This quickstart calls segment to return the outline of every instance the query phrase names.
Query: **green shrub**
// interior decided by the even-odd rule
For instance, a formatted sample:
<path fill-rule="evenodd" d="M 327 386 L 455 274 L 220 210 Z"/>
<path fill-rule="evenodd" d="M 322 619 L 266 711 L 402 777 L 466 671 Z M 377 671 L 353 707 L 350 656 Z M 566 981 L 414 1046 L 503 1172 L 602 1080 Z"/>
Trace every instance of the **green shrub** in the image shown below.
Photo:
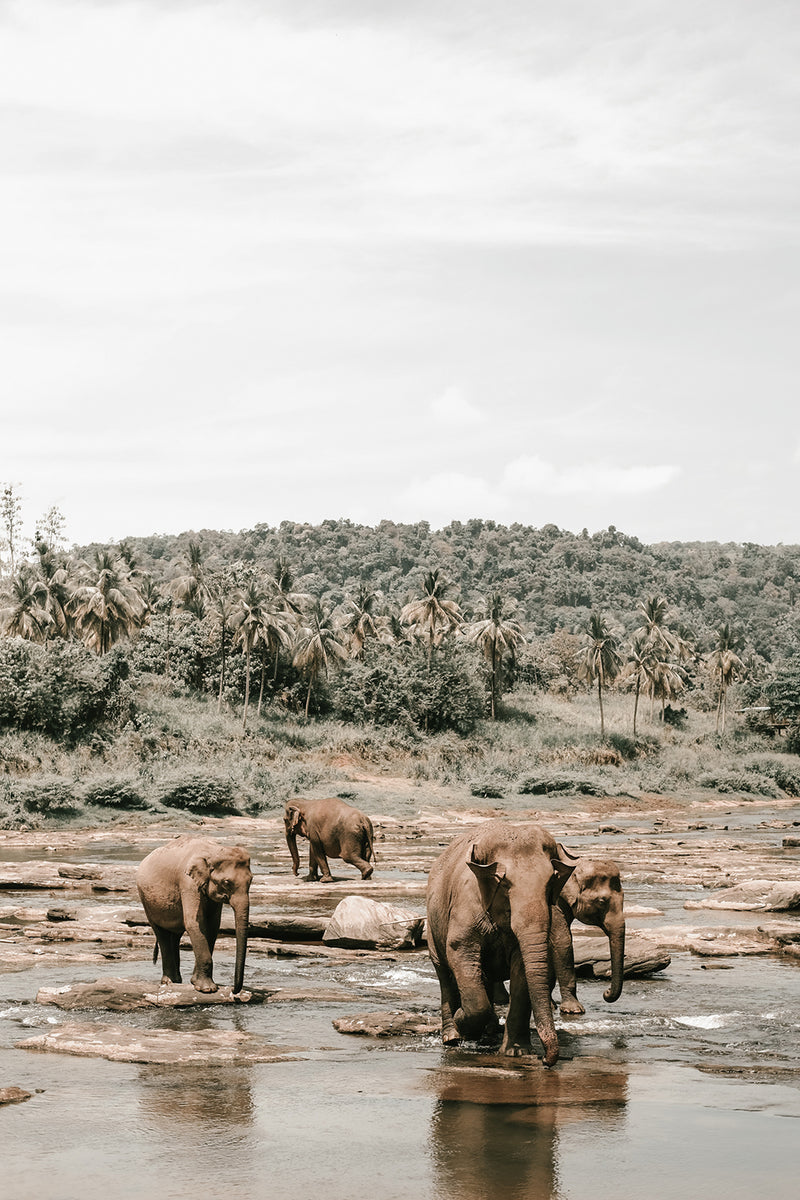
<path fill-rule="evenodd" d="M 72 816 L 81 811 L 82 807 L 73 787 L 57 779 L 45 779 L 37 781 L 28 781 L 12 784 L 12 795 L 25 811 L 45 816 L 58 817 Z"/>
<path fill-rule="evenodd" d="M 185 772 L 171 777 L 163 781 L 157 789 L 157 799 L 165 806 L 196 813 L 213 815 L 224 814 L 238 814 L 240 810 L 235 801 L 235 792 L 230 780 L 198 772 Z"/>
<path fill-rule="evenodd" d="M 606 789 L 592 781 L 579 778 L 573 778 L 563 775 L 545 776 L 529 777 L 521 781 L 518 788 L 520 794 L 540 795 L 545 794 L 565 793 L 601 796 L 605 794 Z"/>
<path fill-rule="evenodd" d="M 89 784 L 84 788 L 83 797 L 85 803 L 95 807 L 105 807 L 129 810 L 143 809 L 147 807 L 147 803 L 138 784 L 133 779 L 122 777 L 109 777 Z"/>
<path fill-rule="evenodd" d="M 762 774 L 744 770 L 737 772 L 707 772 L 700 775 L 697 782 L 700 788 L 716 790 L 721 793 L 741 793 L 765 796 L 771 798 L 778 798 L 779 792 L 773 780 Z"/>
<path fill-rule="evenodd" d="M 501 799 L 505 794 L 505 789 L 497 780 L 491 779 L 479 779 L 471 782 L 470 787 L 470 793 L 472 796 L 490 799 Z"/>

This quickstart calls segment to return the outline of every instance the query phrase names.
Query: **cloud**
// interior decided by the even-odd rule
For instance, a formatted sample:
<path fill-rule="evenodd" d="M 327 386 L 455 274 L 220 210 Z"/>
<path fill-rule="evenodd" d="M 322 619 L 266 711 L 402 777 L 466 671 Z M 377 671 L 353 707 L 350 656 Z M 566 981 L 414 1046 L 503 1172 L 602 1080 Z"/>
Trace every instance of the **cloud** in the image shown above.
<path fill-rule="evenodd" d="M 425 519 L 436 525 L 448 523 L 453 520 L 466 520 L 479 516 L 490 516 L 499 517 L 506 507 L 504 498 L 483 479 L 478 476 L 455 472 L 442 472 L 421 480 L 414 480 L 397 498 L 402 520 L 415 521 Z"/>
<path fill-rule="evenodd" d="M 503 488 L 514 492 L 537 493 L 553 496 L 563 496 L 584 493 L 612 495 L 633 495 L 655 491 L 673 481 L 681 471 L 674 465 L 636 466 L 621 467 L 603 463 L 587 463 L 566 467 L 559 467 L 536 456 L 522 456 L 508 463 L 503 476 Z"/>
<path fill-rule="evenodd" d="M 485 423 L 486 418 L 483 412 L 467 400 L 459 389 L 455 387 L 449 387 L 431 404 L 431 412 L 435 419 L 443 425 L 450 426 L 455 423 L 463 427 L 475 427 Z"/>

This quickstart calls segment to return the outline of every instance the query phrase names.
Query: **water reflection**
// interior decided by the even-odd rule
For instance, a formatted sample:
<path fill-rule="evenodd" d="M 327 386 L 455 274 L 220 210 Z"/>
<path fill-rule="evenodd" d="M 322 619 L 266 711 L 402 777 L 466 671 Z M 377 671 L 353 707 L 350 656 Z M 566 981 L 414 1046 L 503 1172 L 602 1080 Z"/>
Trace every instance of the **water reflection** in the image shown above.
<path fill-rule="evenodd" d="M 198 1131 L 215 1130 L 219 1132 L 226 1128 L 243 1129 L 252 1125 L 254 1117 L 254 1102 L 252 1090 L 252 1067 L 214 1066 L 205 1068 L 191 1067 L 142 1066 L 139 1073 L 139 1106 L 144 1126 L 161 1128 L 184 1124 Z"/>
<path fill-rule="evenodd" d="M 497 1200 L 555 1200 L 558 1196 L 558 1132 L 565 1123 L 590 1119 L 617 1123 L 628 1099 L 628 1072 L 615 1065 L 577 1060 L 546 1071 L 538 1062 L 526 1066 L 498 1065 L 497 1057 L 451 1055 L 433 1075 L 433 1085 L 438 1097 L 433 1113 L 430 1134 L 430 1152 L 436 1176 L 436 1195 L 444 1200 L 456 1195 L 465 1200 L 483 1200 L 490 1195 Z"/>

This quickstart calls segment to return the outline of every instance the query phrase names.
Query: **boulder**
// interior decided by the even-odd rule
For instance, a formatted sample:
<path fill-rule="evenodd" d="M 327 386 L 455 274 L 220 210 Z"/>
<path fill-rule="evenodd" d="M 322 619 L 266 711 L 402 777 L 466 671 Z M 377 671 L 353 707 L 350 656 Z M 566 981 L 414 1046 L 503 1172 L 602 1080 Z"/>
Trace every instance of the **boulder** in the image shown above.
<path fill-rule="evenodd" d="M 611 972 L 610 951 L 607 939 L 594 936 L 575 935 L 573 939 L 573 944 L 576 974 L 603 979 L 610 978 Z M 666 950 L 641 939 L 628 937 L 626 941 L 624 961 L 624 978 L 648 976 L 664 969 L 671 963 L 671 957 Z"/>
<path fill-rule="evenodd" d="M 45 1034 L 30 1038 L 16 1044 L 16 1048 L 102 1058 L 123 1062 L 167 1064 L 196 1064 L 201 1067 L 220 1064 L 292 1061 L 293 1054 L 262 1042 L 253 1035 L 235 1030 L 195 1030 L 191 1032 L 179 1032 L 167 1030 L 147 1030 L 91 1022 L 87 1024 L 59 1026 Z"/>
<path fill-rule="evenodd" d="M 19 1103 L 31 1098 L 33 1094 L 15 1086 L 0 1088 L 0 1105 Z"/>
<path fill-rule="evenodd" d="M 347 896 L 337 906 L 323 934 L 323 942 L 331 946 L 400 949 L 413 947 L 421 943 L 424 926 L 424 917 L 401 907 L 359 896 Z"/>
<path fill-rule="evenodd" d="M 794 880 L 748 880 L 734 886 L 721 889 L 715 896 L 685 903 L 684 908 L 688 910 L 703 909 L 724 909 L 740 911 L 791 911 L 800 908 L 800 881 Z"/>
<path fill-rule="evenodd" d="M 244 991 L 234 996 L 230 987 L 221 987 L 214 993 L 199 993 L 190 983 L 158 985 L 135 979 L 109 978 L 90 983 L 70 985 L 55 989 L 43 988 L 37 993 L 36 1002 L 43 1005 L 52 1005 L 64 1010 L 97 1009 L 120 1012 L 155 1008 L 178 1008 L 240 1003 L 262 1003 L 266 997 L 262 991 Z"/>
<path fill-rule="evenodd" d="M 409 1011 L 380 1011 L 358 1014 L 333 1020 L 333 1026 L 339 1033 L 379 1038 L 398 1036 L 421 1036 L 438 1035 L 441 1030 L 441 1019 L 439 1015 Z"/>

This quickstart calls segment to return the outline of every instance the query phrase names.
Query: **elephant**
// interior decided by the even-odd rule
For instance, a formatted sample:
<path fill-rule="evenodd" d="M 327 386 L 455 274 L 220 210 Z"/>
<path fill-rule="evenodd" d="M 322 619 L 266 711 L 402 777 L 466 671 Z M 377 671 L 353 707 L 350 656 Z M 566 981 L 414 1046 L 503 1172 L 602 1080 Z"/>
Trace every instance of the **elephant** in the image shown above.
<path fill-rule="evenodd" d="M 249 891 L 252 880 L 249 855 L 239 846 L 230 847 L 212 839 L 190 835 L 180 835 L 151 852 L 137 867 L 136 884 L 145 913 L 158 941 L 152 958 L 155 964 L 160 948 L 163 968 L 162 983 L 180 983 L 180 941 L 184 930 L 188 933 L 195 956 L 195 966 L 191 981 L 195 989 L 202 993 L 215 993 L 218 988 L 212 977 L 212 956 L 220 925 L 222 903 L 230 903 L 235 915 L 236 950 L 233 993 L 242 992 L 249 916 Z"/>
<path fill-rule="evenodd" d="M 370 879 L 373 873 L 373 866 L 369 861 L 374 855 L 372 822 L 368 816 L 337 798 L 309 799 L 296 798 L 287 802 L 284 817 L 286 840 L 292 859 L 294 876 L 299 872 L 299 857 L 296 840 L 298 835 L 309 839 L 309 871 L 306 881 L 317 881 L 320 875 L 323 882 L 332 882 L 327 856 L 340 858 L 358 868 L 364 880 Z"/>
<path fill-rule="evenodd" d="M 602 994 L 609 1004 L 619 999 L 623 985 L 625 933 L 625 919 L 623 909 L 623 891 L 618 867 L 613 861 L 574 857 L 559 844 L 559 858 L 575 862 L 575 869 L 565 884 L 551 911 L 551 944 L 554 973 L 559 985 L 561 1014 L 581 1015 L 586 1011 L 576 996 L 576 978 L 571 928 L 574 919 L 601 928 L 608 937 L 611 962 L 611 984 Z"/>
<path fill-rule="evenodd" d="M 531 1010 L 544 1050 L 544 1064 L 551 1067 L 560 1057 L 550 996 L 549 944 L 552 907 L 576 863 L 561 860 L 554 837 L 536 824 L 517 825 L 496 819 L 458 837 L 435 861 L 430 870 L 427 889 L 428 949 L 441 986 L 442 1040 L 446 1046 L 496 1033 L 499 1025 L 493 1005 L 506 999 L 504 980 L 510 980 L 510 1003 L 499 1053 L 514 1057 L 532 1053 L 530 1030 Z"/>

